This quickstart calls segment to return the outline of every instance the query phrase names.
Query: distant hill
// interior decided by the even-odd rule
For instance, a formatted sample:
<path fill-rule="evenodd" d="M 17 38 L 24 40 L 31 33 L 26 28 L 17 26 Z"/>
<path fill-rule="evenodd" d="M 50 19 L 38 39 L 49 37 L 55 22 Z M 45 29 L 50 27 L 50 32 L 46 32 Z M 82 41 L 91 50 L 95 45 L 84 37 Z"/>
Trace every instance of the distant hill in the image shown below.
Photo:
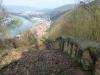
<path fill-rule="evenodd" d="M 100 41 L 100 3 L 98 3 L 94 1 L 95 2 L 87 3 L 89 4 L 82 3 L 78 5 L 75 9 L 68 11 L 70 12 L 65 12 L 60 18 L 55 21 L 50 29 L 48 35 L 49 33 L 49 38 L 55 38 L 59 36 L 66 36 L 64 37 L 68 36 L 77 37 L 79 38 L 93 40 Z"/>
<path fill-rule="evenodd" d="M 73 8 L 74 6 L 74 4 L 67 4 L 69 5 L 65 5 L 54 9 L 47 14 L 50 15 L 51 20 L 54 21 L 55 20 L 67 11 Z"/>
<path fill-rule="evenodd" d="M 54 9 L 37 9 L 32 7 L 22 6 L 7 6 L 8 11 L 11 12 L 15 13 L 19 13 L 32 12 L 34 14 L 37 12 L 43 12 L 44 14 L 42 15 L 46 15 L 51 17 L 49 18 L 53 21 L 56 20 L 56 19 L 67 11 L 73 8 L 74 6 L 74 4 L 67 4 L 69 5 L 65 5 Z"/>

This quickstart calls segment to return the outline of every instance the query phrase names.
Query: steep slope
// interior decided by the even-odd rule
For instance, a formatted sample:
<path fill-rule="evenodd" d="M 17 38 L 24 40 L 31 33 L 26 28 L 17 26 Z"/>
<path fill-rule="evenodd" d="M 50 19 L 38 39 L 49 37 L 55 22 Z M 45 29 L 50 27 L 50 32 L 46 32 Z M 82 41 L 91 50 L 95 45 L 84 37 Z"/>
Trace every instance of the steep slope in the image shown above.
<path fill-rule="evenodd" d="M 56 21 L 52 26 L 52 27 L 49 32 L 49 38 L 54 38 L 60 36 L 71 36 L 81 38 L 83 39 L 96 40 L 100 41 L 100 37 L 99 39 L 100 35 L 100 7 L 99 3 L 93 2 L 92 2 L 88 4 L 82 3 L 75 8 L 74 10 L 70 11 L 70 13 L 67 12 L 57 20 Z"/>

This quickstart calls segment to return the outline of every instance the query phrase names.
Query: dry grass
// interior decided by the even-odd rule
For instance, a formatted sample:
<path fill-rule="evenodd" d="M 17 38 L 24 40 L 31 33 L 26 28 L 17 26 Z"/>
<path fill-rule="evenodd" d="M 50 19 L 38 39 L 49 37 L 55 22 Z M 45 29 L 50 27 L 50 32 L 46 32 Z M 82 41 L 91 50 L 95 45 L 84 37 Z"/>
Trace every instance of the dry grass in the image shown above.
<path fill-rule="evenodd" d="M 23 52 L 27 51 L 27 49 L 25 48 L 18 48 L 18 49 L 4 50 L 0 53 L 0 69 L 4 67 L 5 65 L 9 64 L 13 61 L 20 59 Z"/>
<path fill-rule="evenodd" d="M 69 14 L 69 12 L 67 12 L 63 15 L 53 24 L 51 30 L 50 28 L 49 34 L 48 32 L 50 38 L 55 38 L 61 36 L 70 36 L 79 38 L 84 39 L 93 40 L 100 41 L 100 5 L 99 5 L 95 3 L 94 4 L 82 5 L 81 5 L 73 10 L 71 10 Z M 93 11 L 95 12 L 92 12 Z"/>
<path fill-rule="evenodd" d="M 14 63 L 9 65 L 5 70 L 4 73 L 4 75 L 83 75 L 83 72 L 77 68 L 73 67 L 73 66 L 68 60 L 68 58 L 67 58 L 63 55 L 64 54 L 58 51 L 50 50 L 52 51 L 48 50 L 34 50 L 32 51 L 31 51 L 24 53 L 21 59 L 15 64 Z"/>

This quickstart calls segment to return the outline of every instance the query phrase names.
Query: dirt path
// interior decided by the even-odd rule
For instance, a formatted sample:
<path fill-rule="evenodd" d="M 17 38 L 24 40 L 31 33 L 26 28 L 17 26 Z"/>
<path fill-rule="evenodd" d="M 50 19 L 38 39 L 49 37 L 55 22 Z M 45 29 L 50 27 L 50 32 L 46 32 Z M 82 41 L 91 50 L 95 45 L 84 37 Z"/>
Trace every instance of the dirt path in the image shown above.
<path fill-rule="evenodd" d="M 13 63 L 7 67 L 6 72 L 5 70 L 4 75 L 83 75 L 82 71 L 80 69 L 73 67 L 73 66 L 67 57 L 64 56 L 64 54 L 58 51 L 52 50 L 34 50 L 36 51 L 31 51 L 23 54 L 22 58 L 15 63 Z"/>

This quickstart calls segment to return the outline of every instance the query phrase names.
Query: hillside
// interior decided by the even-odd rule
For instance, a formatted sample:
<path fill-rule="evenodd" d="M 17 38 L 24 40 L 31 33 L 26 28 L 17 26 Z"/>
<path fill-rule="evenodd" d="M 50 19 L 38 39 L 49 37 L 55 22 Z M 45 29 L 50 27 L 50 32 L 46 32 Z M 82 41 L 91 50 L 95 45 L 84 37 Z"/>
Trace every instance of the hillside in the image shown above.
<path fill-rule="evenodd" d="M 67 12 L 58 19 L 54 22 L 56 23 L 54 23 L 49 31 L 49 38 L 55 38 L 59 36 L 71 36 L 80 38 L 84 39 L 93 40 L 100 41 L 100 37 L 99 39 L 100 35 L 100 7 L 99 3 L 95 2 L 92 2 L 87 4 L 83 3 L 79 3 L 81 4 L 79 5 L 74 9 L 68 12 Z"/>
<path fill-rule="evenodd" d="M 56 20 L 56 19 L 67 11 L 73 8 L 74 6 L 74 4 L 67 4 L 69 5 L 65 5 L 54 9 L 47 14 L 51 16 L 50 17 L 52 21 Z"/>

